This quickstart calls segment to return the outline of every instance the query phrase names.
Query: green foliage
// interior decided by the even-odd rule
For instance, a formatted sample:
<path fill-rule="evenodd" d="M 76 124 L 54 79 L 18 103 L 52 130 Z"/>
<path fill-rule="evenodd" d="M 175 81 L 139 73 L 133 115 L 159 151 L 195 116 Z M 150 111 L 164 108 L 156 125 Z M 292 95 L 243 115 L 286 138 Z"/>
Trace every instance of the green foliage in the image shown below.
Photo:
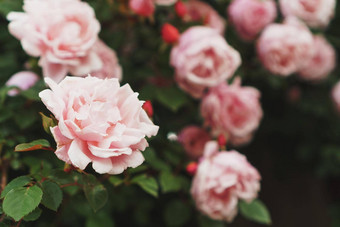
<path fill-rule="evenodd" d="M 41 112 L 39 114 L 41 115 L 43 127 L 45 131 L 46 132 L 50 134 L 51 134 L 50 129 L 50 127 L 53 127 L 57 125 L 57 121 L 56 119 L 52 117 L 48 117 Z"/>
<path fill-rule="evenodd" d="M 96 212 L 103 207 L 106 203 L 108 199 L 108 193 L 105 187 L 101 184 L 97 180 L 93 175 L 86 175 L 84 176 L 83 177 L 84 185 L 83 187 L 85 195 L 92 209 Z"/>
<path fill-rule="evenodd" d="M 141 187 L 144 191 L 155 197 L 159 196 L 158 195 L 158 189 L 159 187 L 157 182 L 156 179 L 153 178 L 143 174 L 144 175 L 139 175 L 133 178 L 131 181 L 132 184 L 136 184 Z"/>
<path fill-rule="evenodd" d="M 60 205 L 62 201 L 62 197 L 63 197 L 62 191 L 59 186 L 55 183 L 51 181 L 44 181 L 42 184 L 43 195 L 41 203 L 46 207 L 52 210 L 57 211 L 57 210 Z"/>
<path fill-rule="evenodd" d="M 169 226 L 183 226 L 189 219 L 191 215 L 191 211 L 188 205 L 189 204 L 184 203 L 180 200 L 171 200 L 167 205 L 164 211 L 164 219 L 168 227 Z"/>
<path fill-rule="evenodd" d="M 39 204 L 42 198 L 43 193 L 41 189 L 36 185 L 29 187 L 23 187 L 15 188 L 9 191 L 6 195 L 3 202 L 3 209 L 6 214 L 11 217 L 16 221 L 18 221 L 26 215 L 33 211 Z"/>
<path fill-rule="evenodd" d="M 32 212 L 25 216 L 24 216 L 23 220 L 26 221 L 33 221 L 37 220 L 40 216 L 42 212 L 42 210 L 38 207 L 36 208 L 32 211 Z"/>
<path fill-rule="evenodd" d="M 35 140 L 29 143 L 26 143 L 20 144 L 15 147 L 15 151 L 18 152 L 22 152 L 36 150 L 49 150 L 50 146 L 49 142 L 47 140 L 43 139 L 38 139 L 40 140 Z"/>
<path fill-rule="evenodd" d="M 163 193 L 174 192 L 175 192 L 181 189 L 181 179 L 177 176 L 176 176 L 171 173 L 167 171 L 163 171 L 160 175 L 160 183 L 161 189 Z"/>
<path fill-rule="evenodd" d="M 27 176 L 21 176 L 14 179 L 10 182 L 9 182 L 1 193 L 1 197 L 0 198 L 3 199 L 7 194 L 7 193 L 13 189 L 18 188 L 25 186 L 29 183 L 31 182 L 31 178 Z"/>
<path fill-rule="evenodd" d="M 259 200 L 257 198 L 250 203 L 248 203 L 244 201 L 240 201 L 239 206 L 241 214 L 246 218 L 253 221 L 260 223 L 269 225 L 271 224 L 271 220 L 269 212 L 265 205 Z"/>

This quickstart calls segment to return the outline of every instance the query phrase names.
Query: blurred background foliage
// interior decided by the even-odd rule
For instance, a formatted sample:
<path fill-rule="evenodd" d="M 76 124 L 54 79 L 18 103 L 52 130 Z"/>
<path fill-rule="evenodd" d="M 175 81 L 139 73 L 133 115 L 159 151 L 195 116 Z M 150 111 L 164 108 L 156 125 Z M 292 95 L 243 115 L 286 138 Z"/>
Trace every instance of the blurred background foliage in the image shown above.
<path fill-rule="evenodd" d="M 146 162 L 138 168 L 129 170 L 119 176 L 97 175 L 90 168 L 85 169 L 88 175 L 73 171 L 62 171 L 65 164 L 49 151 L 32 151 L 20 153 L 13 152 L 15 145 L 38 139 L 46 139 L 55 147 L 53 138 L 43 131 L 40 111 L 49 116 L 48 112 L 39 100 L 37 93 L 45 88 L 42 80 L 32 88 L 15 97 L 6 96 L 8 89 L 4 85 L 11 75 L 28 67 L 41 75 L 41 70 L 37 65 L 37 60 L 25 54 L 17 40 L 8 33 L 6 14 L 11 11 L 21 11 L 22 0 L 0 0 L 0 137 L 1 173 L 8 175 L 7 182 L 19 176 L 30 174 L 38 182 L 46 178 L 62 186 L 63 196 L 61 205 L 56 212 L 40 205 L 35 214 L 41 217 L 27 217 L 21 226 L 212 226 L 261 226 L 239 216 L 230 224 L 210 220 L 197 212 L 188 192 L 192 177 L 186 173 L 185 166 L 189 161 L 180 145 L 167 139 L 168 132 L 177 132 L 185 126 L 191 124 L 202 125 L 202 119 L 199 113 L 199 103 L 180 90 L 173 81 L 173 70 L 169 65 L 169 55 L 171 48 L 163 43 L 160 34 L 161 26 L 166 22 L 173 24 L 182 32 L 194 23 L 184 23 L 175 15 L 173 7 L 158 7 L 152 19 L 141 18 L 128 11 L 126 0 L 88 0 L 89 4 L 95 9 L 96 15 L 102 26 L 100 36 L 106 44 L 115 50 L 123 69 L 123 83 L 129 83 L 135 91 L 139 92 L 140 99 L 152 101 L 154 108 L 154 122 L 161 127 L 158 136 L 150 140 L 151 147 L 144 152 Z M 242 65 L 235 75 L 241 75 L 243 84 L 257 87 L 262 93 L 261 101 L 264 112 L 264 118 L 253 140 L 249 145 L 236 149 L 247 156 L 248 160 L 258 169 L 262 176 L 262 189 L 259 197 L 269 208 L 274 226 L 340 226 L 340 115 L 336 113 L 329 92 L 340 77 L 339 67 L 324 81 L 314 84 L 299 80 L 295 75 L 285 78 L 272 75 L 263 68 L 256 56 L 254 43 L 244 43 L 237 35 L 231 26 L 227 25 L 225 37 L 229 44 L 239 51 L 242 57 Z M 322 32 L 339 53 L 340 45 L 340 7 L 338 4 L 334 20 L 325 31 L 312 31 L 316 33 Z M 226 18 L 225 10 L 230 1 L 224 0 L 210 0 L 207 2 Z M 0 226 L 7 226 L 14 223 L 2 217 Z M 99 201 L 91 200 L 94 194 L 99 196 Z M 82 192 L 80 185 L 87 185 Z M 67 186 L 76 181 L 77 185 Z"/>

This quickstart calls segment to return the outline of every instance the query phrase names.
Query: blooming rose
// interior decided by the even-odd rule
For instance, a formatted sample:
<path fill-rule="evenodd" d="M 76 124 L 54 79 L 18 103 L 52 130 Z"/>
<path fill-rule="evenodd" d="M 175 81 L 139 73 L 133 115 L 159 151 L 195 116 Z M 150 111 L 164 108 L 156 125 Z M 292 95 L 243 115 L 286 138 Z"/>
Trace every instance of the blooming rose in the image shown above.
<path fill-rule="evenodd" d="M 287 76 L 298 71 L 306 65 L 313 54 L 313 37 L 310 31 L 302 24 L 291 18 L 288 18 L 292 20 L 287 20 L 285 24 L 272 24 L 266 27 L 262 33 L 257 43 L 257 52 L 263 64 L 270 72 L 283 76 Z"/>
<path fill-rule="evenodd" d="M 335 68 L 336 64 L 336 54 L 334 49 L 327 41 L 323 36 L 318 35 L 314 36 L 313 55 L 305 66 L 299 72 L 299 76 L 304 79 L 309 80 L 313 80 L 315 81 L 323 79 L 327 77 L 331 71 Z"/>
<path fill-rule="evenodd" d="M 301 19 L 306 22 L 306 24 L 312 27 L 324 27 L 328 25 L 330 21 L 334 14 L 336 2 L 335 0 L 279 0 L 281 10 L 284 16 L 295 16 Z"/>
<path fill-rule="evenodd" d="M 219 33 L 223 35 L 225 30 L 226 23 L 224 19 L 209 5 L 206 3 L 196 0 L 189 0 L 189 1 L 185 3 L 186 8 L 187 12 L 185 16 L 186 17 L 183 17 L 184 21 L 190 22 L 191 21 L 201 21 L 206 25 L 217 30 Z"/>
<path fill-rule="evenodd" d="M 237 209 L 238 200 L 241 199 L 250 202 L 257 197 L 258 192 L 260 189 L 260 184 L 259 182 L 261 177 L 257 170 L 248 162 L 245 156 L 233 150 L 231 151 L 224 151 L 218 152 L 218 145 L 215 141 L 211 141 L 206 144 L 204 152 L 204 156 L 199 163 L 197 171 L 192 183 L 191 189 L 191 193 L 198 209 L 203 213 L 213 219 L 231 222 L 237 213 Z"/>
<path fill-rule="evenodd" d="M 203 99 L 201 105 L 201 114 L 205 120 L 205 124 L 211 126 L 213 134 L 218 135 L 221 133 L 227 134 L 231 144 L 238 145 L 246 143 L 252 138 L 253 133 L 258 127 L 263 114 L 261 106 L 259 101 L 260 93 L 256 88 L 250 87 L 241 87 L 239 78 L 236 78 L 232 84 L 222 83 L 219 85 L 210 89 L 208 93 Z"/>
<path fill-rule="evenodd" d="M 26 90 L 33 86 L 39 80 L 39 76 L 36 74 L 32 72 L 28 71 L 22 71 L 15 74 L 6 82 L 6 86 L 15 86 L 21 89 L 22 90 Z M 18 94 L 19 93 L 18 89 L 12 89 L 8 91 L 8 95 L 10 96 L 14 96 Z"/>
<path fill-rule="evenodd" d="M 275 2 L 272 0 L 234 0 L 228 8 L 228 14 L 237 31 L 241 37 L 245 40 L 253 40 L 257 35 L 259 33 L 263 30 L 263 28 L 274 21 L 277 15 Z"/>
<path fill-rule="evenodd" d="M 187 153 L 191 158 L 196 159 L 202 156 L 205 143 L 212 139 L 211 138 L 209 134 L 203 129 L 199 127 L 195 126 L 188 126 L 181 130 L 181 131 L 178 136 L 178 141 L 182 144 L 184 148 Z"/>
<path fill-rule="evenodd" d="M 339 80 L 333 88 L 331 94 L 333 101 L 335 105 L 336 110 L 340 113 L 340 82 Z"/>
<path fill-rule="evenodd" d="M 131 10 L 135 12 L 137 14 L 143 16 L 150 16 L 154 13 L 155 7 L 155 3 L 161 5 L 170 5 L 175 3 L 177 1 L 175 0 L 130 0 L 129 2 L 129 6 Z"/>
<path fill-rule="evenodd" d="M 99 173 L 118 174 L 122 172 L 128 167 L 138 167 L 144 160 L 143 155 L 141 153 L 148 145 L 145 136 L 149 137 L 157 134 L 158 127 L 153 124 L 142 107 L 143 102 L 138 100 L 138 93 L 134 93 L 128 84 L 121 87 L 117 78 L 107 79 L 101 79 L 89 76 L 84 78 L 80 77 L 67 77 L 58 84 L 47 77 L 45 80 L 52 90 L 46 89 L 39 94 L 43 102 L 47 107 L 55 116 L 58 121 L 58 125 L 52 128 L 51 131 L 57 143 L 56 155 L 60 159 L 83 170 L 91 161 L 94 170 Z"/>
<path fill-rule="evenodd" d="M 9 26 L 10 33 L 20 40 L 23 48 L 28 54 L 36 57 L 40 57 L 39 64 L 43 69 L 44 76 L 50 77 L 59 82 L 69 72 L 77 76 L 81 76 L 95 70 L 99 70 L 102 66 L 102 62 L 92 48 L 96 41 L 100 28 L 100 24 L 96 19 L 93 9 L 86 3 L 79 0 L 25 0 L 23 8 L 25 12 L 12 12 L 8 14 Z"/>
<path fill-rule="evenodd" d="M 241 63 L 241 59 L 239 54 L 236 50 L 229 46 L 223 37 L 215 30 L 211 28 L 202 26 L 194 26 L 185 31 L 180 37 L 177 45 L 171 50 L 170 63 L 175 69 L 175 77 L 176 81 L 181 88 L 196 98 L 199 98 L 203 95 L 206 88 L 214 86 L 231 77 Z"/>
<path fill-rule="evenodd" d="M 122 78 L 122 69 L 118 62 L 118 60 L 115 51 L 108 47 L 105 43 L 100 40 L 98 40 L 94 46 L 93 48 L 96 54 L 98 55 L 102 62 L 102 68 L 99 70 L 91 72 L 91 76 L 97 77 L 100 78 L 118 78 L 120 81 Z"/>

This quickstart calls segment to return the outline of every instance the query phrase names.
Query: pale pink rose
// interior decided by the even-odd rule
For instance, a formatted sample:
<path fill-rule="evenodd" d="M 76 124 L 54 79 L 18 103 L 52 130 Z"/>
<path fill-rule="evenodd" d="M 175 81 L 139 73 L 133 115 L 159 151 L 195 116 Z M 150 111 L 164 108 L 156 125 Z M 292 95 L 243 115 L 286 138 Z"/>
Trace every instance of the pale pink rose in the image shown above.
<path fill-rule="evenodd" d="M 122 69 L 118 62 L 118 60 L 115 51 L 108 47 L 105 43 L 100 40 L 98 40 L 94 46 L 93 48 L 97 55 L 98 55 L 102 62 L 102 67 L 100 70 L 94 71 L 90 73 L 91 75 L 92 76 L 100 78 L 118 78 L 120 81 L 122 78 Z"/>
<path fill-rule="evenodd" d="M 39 80 L 39 76 L 36 74 L 32 72 L 28 71 L 22 71 L 15 74 L 6 82 L 6 86 L 15 86 L 19 88 L 20 88 L 20 90 L 26 90 L 35 85 L 35 83 Z M 7 94 L 10 96 L 14 96 L 20 93 L 18 89 L 13 89 L 9 90 Z"/>
<path fill-rule="evenodd" d="M 326 27 L 329 23 L 332 18 L 333 18 L 335 9 L 336 1 L 334 0 L 279 0 L 281 10 L 284 16 L 293 16 L 297 17 L 301 19 L 308 25 L 312 27 Z"/>
<path fill-rule="evenodd" d="M 10 21 L 9 26 L 10 33 L 20 40 L 24 50 L 31 56 L 40 57 L 39 65 L 42 66 L 44 76 L 53 78 L 55 81 L 59 81 L 65 77 L 68 71 L 77 76 L 82 76 L 92 71 L 102 68 L 102 62 L 92 48 L 96 41 L 100 30 L 100 25 L 96 18 L 93 10 L 87 3 L 76 0 L 25 0 L 23 8 L 25 12 L 10 12 L 7 17 Z"/>
<path fill-rule="evenodd" d="M 239 35 L 245 40 L 252 40 L 256 38 L 256 37 L 264 28 L 266 26 L 274 21 L 277 15 L 276 8 L 276 3 L 272 0 L 234 0 L 228 8 L 228 14 Z"/>
<path fill-rule="evenodd" d="M 129 6 L 132 11 L 139 15 L 144 16 L 151 16 L 154 12 L 155 9 L 154 0 L 129 0 Z"/>
<path fill-rule="evenodd" d="M 177 45 L 171 50 L 170 63 L 175 69 L 175 79 L 179 86 L 195 98 L 199 98 L 203 95 L 206 88 L 214 86 L 224 81 L 232 76 L 241 63 L 240 54 L 228 44 L 222 36 L 214 29 L 203 26 L 194 26 L 185 31 L 180 37 Z"/>
<path fill-rule="evenodd" d="M 52 80 L 46 77 L 45 81 L 52 88 L 44 90 L 39 95 L 45 105 L 54 115 L 58 121 L 58 125 L 52 128 L 51 131 L 57 143 L 57 148 L 55 153 L 58 158 L 81 169 L 85 169 L 88 164 L 92 162 L 92 167 L 96 172 L 101 173 L 118 174 L 122 172 L 128 167 L 136 167 L 142 164 L 144 158 L 141 152 L 148 146 L 145 136 L 150 137 L 157 134 L 158 126 L 155 126 L 142 108 L 143 102 L 137 99 L 138 93 L 134 93 L 128 84 L 121 87 L 117 78 L 105 79 L 101 79 L 89 76 L 84 78 L 80 77 L 67 77 L 57 84 Z"/>
<path fill-rule="evenodd" d="M 240 86 L 241 82 L 239 78 L 236 78 L 232 84 L 222 83 L 219 85 L 210 89 L 208 93 L 203 99 L 201 105 L 201 114 L 205 120 L 205 124 L 212 128 L 212 133 L 216 135 L 223 133 L 228 135 L 227 137 L 230 142 L 235 145 L 240 145 L 249 142 L 254 132 L 259 126 L 263 114 L 261 106 L 259 101 L 260 97 L 260 93 L 255 87 Z"/>
<path fill-rule="evenodd" d="M 336 65 L 336 54 L 334 49 L 323 36 L 317 34 L 314 38 L 313 52 L 313 56 L 308 62 L 305 67 L 302 68 L 298 73 L 300 77 L 306 80 L 314 81 L 318 81 L 326 78 L 335 67 Z"/>
<path fill-rule="evenodd" d="M 261 177 L 257 170 L 248 162 L 245 156 L 233 150 L 231 151 L 224 151 L 218 152 L 218 145 L 216 141 L 211 141 L 206 144 L 204 152 L 204 156 L 200 161 L 198 168 L 193 180 L 191 188 L 191 193 L 198 209 L 203 213 L 213 219 L 231 222 L 237 214 L 238 206 L 237 208 L 238 200 L 241 199 L 250 202 L 257 197 L 258 192 L 260 189 L 260 182 Z"/>
<path fill-rule="evenodd" d="M 211 138 L 209 134 L 203 129 L 199 127 L 195 126 L 187 126 L 181 130 L 178 136 L 178 140 L 183 146 L 186 152 L 191 158 L 196 159 L 197 159 L 202 156 L 205 143 L 212 139 Z"/>
<path fill-rule="evenodd" d="M 331 94 L 333 102 L 335 107 L 339 114 L 340 112 L 340 81 L 338 81 L 333 88 Z"/>
<path fill-rule="evenodd" d="M 197 0 L 190 0 L 186 2 L 185 3 L 185 4 L 187 11 L 186 15 L 182 19 L 187 22 L 196 21 L 200 21 L 204 23 L 206 25 L 217 30 L 219 33 L 223 35 L 225 30 L 226 23 L 224 19 L 208 4 Z"/>
<path fill-rule="evenodd" d="M 267 26 L 262 33 L 257 43 L 257 53 L 264 66 L 271 72 L 283 76 L 287 76 L 298 71 L 305 66 L 312 57 L 313 53 L 313 37 L 310 31 L 302 24 L 290 17 L 284 24 L 272 24 Z"/>

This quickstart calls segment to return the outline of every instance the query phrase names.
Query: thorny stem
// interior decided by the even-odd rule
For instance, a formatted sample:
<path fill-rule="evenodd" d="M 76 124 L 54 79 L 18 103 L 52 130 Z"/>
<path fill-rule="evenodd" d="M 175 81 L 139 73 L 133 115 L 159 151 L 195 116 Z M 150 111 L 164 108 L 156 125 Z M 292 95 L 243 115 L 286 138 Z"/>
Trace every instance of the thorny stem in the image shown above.
<path fill-rule="evenodd" d="M 0 190 L 0 194 L 3 191 L 7 183 L 7 176 L 8 164 L 9 164 L 7 160 L 2 160 L 1 171 L 1 179 Z"/>
<path fill-rule="evenodd" d="M 23 219 L 20 219 L 16 226 L 17 227 L 19 227 Z"/>

